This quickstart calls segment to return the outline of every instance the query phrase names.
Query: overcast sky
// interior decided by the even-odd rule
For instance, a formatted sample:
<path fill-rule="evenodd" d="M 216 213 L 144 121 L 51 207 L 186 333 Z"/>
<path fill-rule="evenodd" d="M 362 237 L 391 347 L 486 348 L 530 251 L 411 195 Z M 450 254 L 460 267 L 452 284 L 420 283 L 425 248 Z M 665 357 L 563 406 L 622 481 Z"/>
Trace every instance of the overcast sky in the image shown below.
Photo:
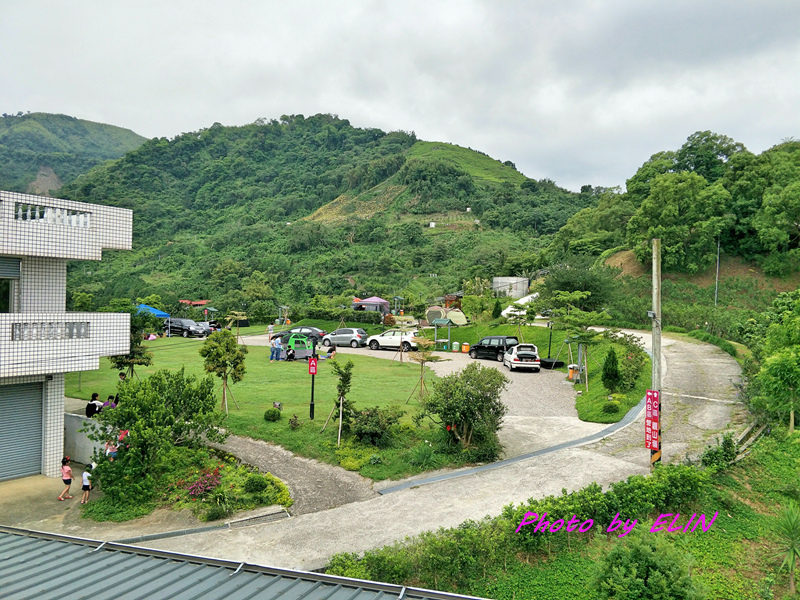
<path fill-rule="evenodd" d="M 334 113 L 360 127 L 415 131 L 420 139 L 470 146 L 503 161 L 510 160 L 528 177 L 551 179 L 574 191 L 582 185 L 620 186 L 656 151 L 676 149 L 696 130 L 710 130 L 730 136 L 757 154 L 789 137 L 800 137 L 800 3 L 796 1 L 561 0 L 521 1 L 273 1 L 137 0 L 132 2 L 1 0 L 0 15 L 0 112 L 30 111 L 60 113 L 129 128 L 146 137 L 171 137 L 218 123 L 235 126 L 287 114 Z"/>

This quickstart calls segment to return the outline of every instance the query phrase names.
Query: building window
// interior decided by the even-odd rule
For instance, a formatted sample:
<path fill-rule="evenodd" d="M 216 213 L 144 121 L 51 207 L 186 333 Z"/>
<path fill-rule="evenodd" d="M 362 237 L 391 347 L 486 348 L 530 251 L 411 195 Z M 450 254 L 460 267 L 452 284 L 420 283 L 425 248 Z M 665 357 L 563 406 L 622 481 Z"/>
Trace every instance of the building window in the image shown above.
<path fill-rule="evenodd" d="M 12 310 L 12 291 L 13 287 L 11 279 L 0 279 L 0 313 L 10 313 Z"/>

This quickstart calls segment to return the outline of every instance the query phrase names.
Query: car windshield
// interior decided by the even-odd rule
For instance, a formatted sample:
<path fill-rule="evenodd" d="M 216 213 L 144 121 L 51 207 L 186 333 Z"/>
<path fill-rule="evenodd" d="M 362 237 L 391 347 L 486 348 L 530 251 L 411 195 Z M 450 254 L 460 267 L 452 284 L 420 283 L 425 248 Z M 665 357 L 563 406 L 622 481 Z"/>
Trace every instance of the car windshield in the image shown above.
<path fill-rule="evenodd" d="M 197 326 L 197 324 L 195 321 L 186 319 L 188 320 L 184 320 L 184 324 L 188 326 Z"/>

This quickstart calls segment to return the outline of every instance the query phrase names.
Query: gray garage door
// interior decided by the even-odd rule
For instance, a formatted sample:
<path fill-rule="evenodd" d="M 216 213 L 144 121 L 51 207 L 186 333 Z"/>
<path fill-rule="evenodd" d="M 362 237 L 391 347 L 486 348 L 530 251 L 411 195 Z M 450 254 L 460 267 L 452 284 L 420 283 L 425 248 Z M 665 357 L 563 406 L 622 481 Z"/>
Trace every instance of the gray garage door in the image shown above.
<path fill-rule="evenodd" d="M 42 404 L 43 388 L 41 383 L 20 385 L 0 386 L 0 480 L 8 479 L 41 473 L 42 451 Z"/>

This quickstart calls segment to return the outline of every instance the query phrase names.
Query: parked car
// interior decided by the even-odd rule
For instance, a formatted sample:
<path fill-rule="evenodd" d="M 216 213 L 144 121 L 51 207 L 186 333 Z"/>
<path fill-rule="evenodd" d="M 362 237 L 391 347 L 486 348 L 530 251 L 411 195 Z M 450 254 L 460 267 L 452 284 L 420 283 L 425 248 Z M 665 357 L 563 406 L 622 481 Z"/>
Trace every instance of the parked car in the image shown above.
<path fill-rule="evenodd" d="M 184 337 L 194 336 L 203 337 L 207 335 L 206 329 L 190 319 L 178 318 L 171 318 L 164 321 L 163 330 L 169 335 L 180 335 Z"/>
<path fill-rule="evenodd" d="M 367 345 L 367 335 L 366 330 L 354 328 L 340 328 L 322 337 L 322 344 L 325 346 L 343 346 L 348 345 L 354 348 Z"/>
<path fill-rule="evenodd" d="M 511 347 L 504 355 L 503 364 L 512 372 L 515 368 L 530 369 L 539 372 L 541 366 L 537 347 L 532 344 L 523 343 Z"/>
<path fill-rule="evenodd" d="M 197 322 L 197 325 L 201 327 L 205 330 L 207 336 L 214 332 L 215 330 L 210 323 L 211 322 Z"/>
<path fill-rule="evenodd" d="M 289 339 L 292 334 L 301 334 L 309 338 L 313 343 L 318 345 L 327 333 L 325 330 L 310 326 L 295 326 L 295 327 L 275 333 L 275 335 L 280 335 L 282 345 L 286 345 Z"/>
<path fill-rule="evenodd" d="M 379 334 L 368 337 L 367 343 L 372 350 L 376 350 L 384 348 L 398 348 L 402 347 L 405 352 L 417 348 L 417 344 L 413 340 L 419 333 L 415 330 L 407 331 L 393 330 L 389 330 Z"/>
<path fill-rule="evenodd" d="M 501 363 L 504 359 L 505 353 L 511 348 L 519 343 L 516 337 L 508 336 L 488 336 L 483 338 L 476 344 L 472 346 L 469 352 L 469 356 L 474 359 L 477 358 L 485 358 L 494 359 Z"/>

